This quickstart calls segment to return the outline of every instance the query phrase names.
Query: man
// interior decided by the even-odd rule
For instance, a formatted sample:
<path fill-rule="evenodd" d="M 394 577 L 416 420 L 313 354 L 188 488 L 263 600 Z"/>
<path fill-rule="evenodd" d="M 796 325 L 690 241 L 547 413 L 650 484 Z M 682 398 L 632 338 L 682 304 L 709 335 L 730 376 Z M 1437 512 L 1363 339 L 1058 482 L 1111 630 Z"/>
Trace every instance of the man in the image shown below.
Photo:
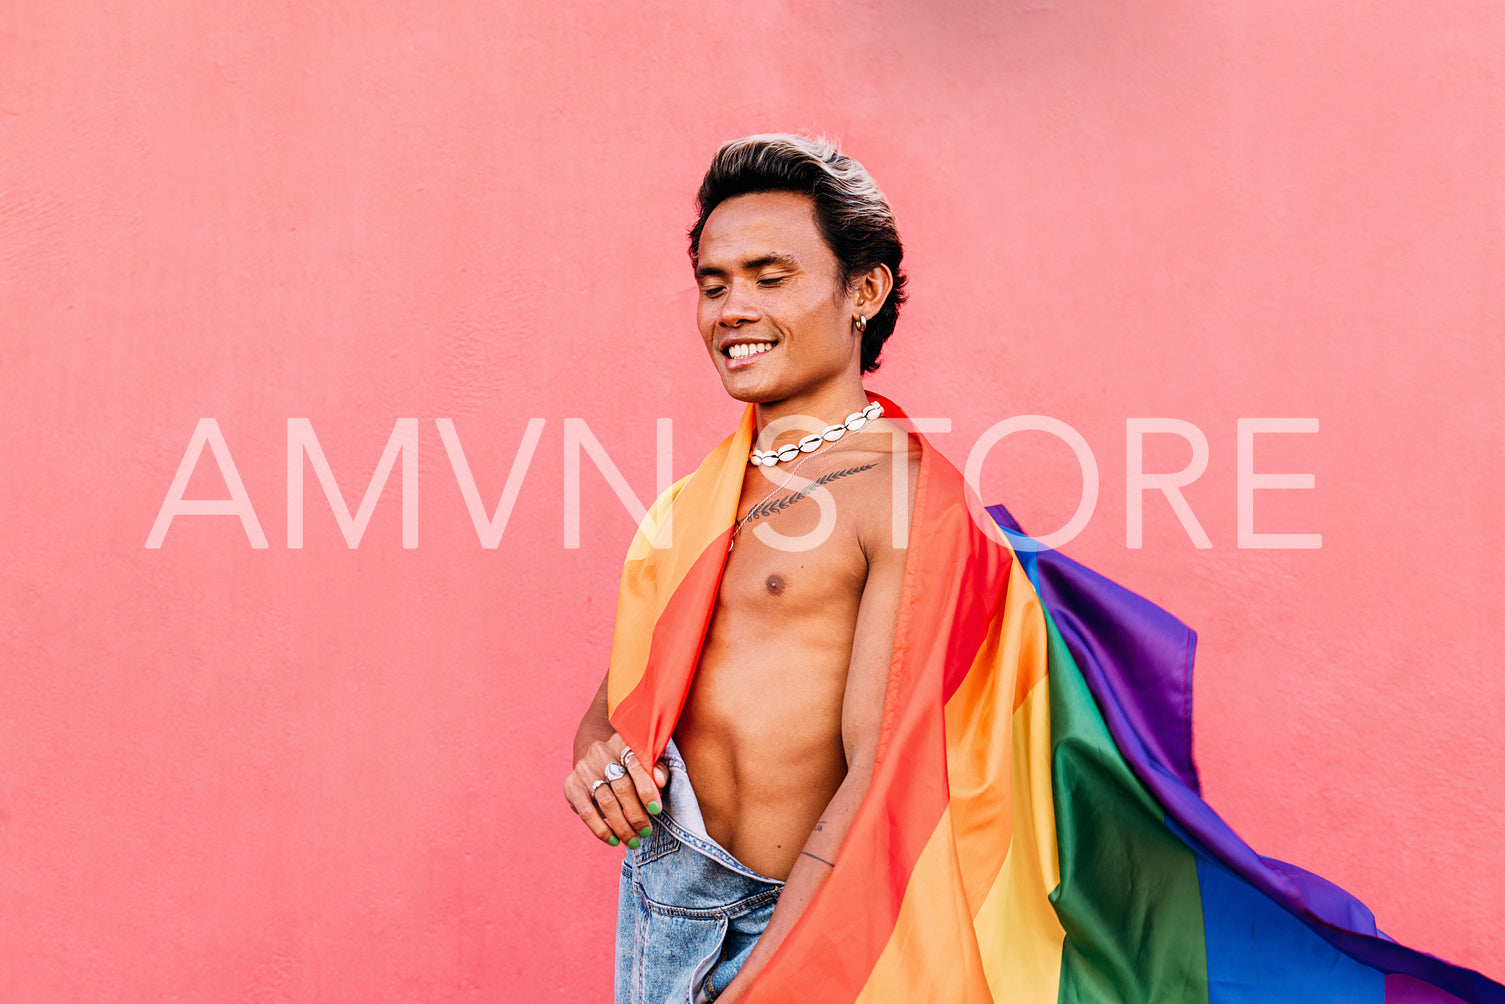
<path fill-rule="evenodd" d="M 903 300 L 902 250 L 888 204 L 861 166 L 822 142 L 771 135 L 727 143 L 704 178 L 690 240 L 703 340 L 728 393 L 749 405 L 737 430 L 652 507 L 624 563 L 610 667 L 579 728 L 564 792 L 572 809 L 603 843 L 628 846 L 619 892 L 616 989 L 618 1004 L 744 1000 L 749 1004 L 909 1004 L 1014 1001 L 1505 1001 L 1505 987 L 1385 939 L 1362 904 L 1317 876 L 1253 854 L 1201 799 L 1190 747 L 1190 674 L 1195 635 L 1167 613 L 1059 555 L 1040 551 L 999 507 L 982 513 L 956 470 L 918 435 L 900 431 L 898 406 L 863 392 Z"/>
<path fill-rule="evenodd" d="M 745 479 L 715 609 L 674 739 L 685 773 L 667 797 L 697 800 L 706 837 L 763 880 L 773 895 L 735 939 L 735 953 L 716 943 L 703 947 L 718 964 L 699 974 L 700 957 L 683 973 L 637 976 L 667 989 L 698 975 L 692 991 L 735 1002 L 772 955 L 832 866 L 869 781 L 888 676 L 905 549 L 895 533 L 895 504 L 905 525 L 910 496 L 890 491 L 897 463 L 911 491 L 919 457 L 893 446 L 904 434 L 874 413 L 861 376 L 875 368 L 903 298 L 902 248 L 888 203 L 860 165 L 824 144 L 797 137 L 754 138 L 722 147 L 701 188 L 689 248 L 699 290 L 698 328 L 728 394 L 754 406 L 761 447 L 774 452 L 823 429 L 857 427 Z M 604 679 L 574 741 L 577 766 L 566 783 L 567 799 L 600 839 L 638 851 L 658 812 L 666 768 L 651 776 L 607 721 Z M 608 764 L 621 761 L 629 774 L 602 786 Z M 631 957 L 618 979 L 633 980 Z"/>

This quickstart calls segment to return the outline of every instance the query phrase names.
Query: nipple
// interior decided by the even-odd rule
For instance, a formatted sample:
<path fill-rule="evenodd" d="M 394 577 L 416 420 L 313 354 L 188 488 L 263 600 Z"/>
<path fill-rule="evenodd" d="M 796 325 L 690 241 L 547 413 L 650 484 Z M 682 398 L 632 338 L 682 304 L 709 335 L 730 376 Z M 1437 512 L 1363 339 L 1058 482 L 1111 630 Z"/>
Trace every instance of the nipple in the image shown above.
<path fill-rule="evenodd" d="M 786 588 L 786 584 L 783 578 L 776 573 L 769 575 L 766 580 L 765 585 L 770 594 L 776 596 L 782 595 Z"/>

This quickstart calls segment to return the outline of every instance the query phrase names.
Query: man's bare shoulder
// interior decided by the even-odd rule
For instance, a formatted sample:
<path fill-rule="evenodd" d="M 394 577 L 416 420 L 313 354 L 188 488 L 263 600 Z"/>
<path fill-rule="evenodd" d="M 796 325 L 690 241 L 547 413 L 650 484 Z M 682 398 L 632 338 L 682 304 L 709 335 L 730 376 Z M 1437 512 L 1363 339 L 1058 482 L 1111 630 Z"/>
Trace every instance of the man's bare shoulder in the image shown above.
<path fill-rule="evenodd" d="M 906 434 L 890 421 L 881 420 L 872 427 L 874 433 L 853 441 L 837 467 L 838 471 L 862 471 L 863 477 L 846 486 L 833 486 L 839 504 L 851 507 L 851 523 L 860 545 L 870 558 L 889 550 L 902 549 L 906 542 L 902 533 L 913 510 L 921 459 L 921 448 L 917 439 Z"/>

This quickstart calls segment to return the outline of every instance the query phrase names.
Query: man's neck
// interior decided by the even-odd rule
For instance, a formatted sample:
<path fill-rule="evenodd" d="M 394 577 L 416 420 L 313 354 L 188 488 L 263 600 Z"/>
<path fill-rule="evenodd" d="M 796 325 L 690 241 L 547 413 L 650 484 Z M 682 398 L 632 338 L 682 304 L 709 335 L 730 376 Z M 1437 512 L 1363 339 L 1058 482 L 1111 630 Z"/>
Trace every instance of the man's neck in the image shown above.
<path fill-rule="evenodd" d="M 848 416 L 864 408 L 870 400 L 860 381 L 856 380 L 841 386 L 786 400 L 755 405 L 755 417 L 757 436 L 762 440 L 764 431 L 772 423 L 779 423 L 777 436 L 763 448 L 773 448 L 798 441 L 805 436 L 829 426 L 843 423 Z"/>

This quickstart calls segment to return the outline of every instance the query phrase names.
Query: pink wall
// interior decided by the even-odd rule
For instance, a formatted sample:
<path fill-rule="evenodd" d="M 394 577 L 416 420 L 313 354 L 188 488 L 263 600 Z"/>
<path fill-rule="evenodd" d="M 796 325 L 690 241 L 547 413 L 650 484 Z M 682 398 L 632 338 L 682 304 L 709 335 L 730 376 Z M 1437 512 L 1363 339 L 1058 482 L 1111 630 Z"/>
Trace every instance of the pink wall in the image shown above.
<path fill-rule="evenodd" d="M 1209 798 L 1257 849 L 1316 869 L 1366 899 L 1391 935 L 1505 977 L 1505 796 L 1501 477 L 1505 226 L 1505 13 L 1490 3 L 1163 3 L 883 5 L 513 4 L 259 4 L 61 0 L 0 11 L 0 384 L 9 421 L 0 494 L 0 903 L 0 999 L 22 1001 L 573 1001 L 605 999 L 617 855 L 589 840 L 558 794 L 574 722 L 604 667 L 618 563 L 632 520 L 587 460 L 580 548 L 564 547 L 564 419 L 583 417 L 640 498 L 653 492 L 655 418 L 673 418 L 674 471 L 683 473 L 735 418 L 697 344 L 682 236 L 695 183 L 718 142 L 747 132 L 805 128 L 839 135 L 887 189 L 910 249 L 913 298 L 875 386 L 919 414 L 953 419 L 940 443 L 959 464 L 986 427 L 1014 414 L 1048 414 L 1082 432 L 1101 467 L 1101 501 L 1070 552 L 1173 609 L 1201 631 L 1197 741 Z M 304 547 L 287 548 L 287 419 L 308 418 L 352 508 L 400 417 L 419 425 L 419 547 L 403 548 L 398 463 L 357 549 L 349 549 L 308 466 Z M 1125 421 L 1145 417 L 1190 421 L 1207 435 L 1209 466 L 1184 493 L 1213 547 L 1197 550 L 1161 495 L 1146 496 L 1143 548 L 1125 547 Z M 178 517 L 159 549 L 143 546 L 197 422 L 215 417 L 270 546 L 255 550 L 234 517 Z M 982 486 L 1040 532 L 1063 523 L 1077 503 L 1077 470 L 1066 447 L 1040 433 L 1009 438 L 993 452 Z M 1321 533 L 1320 550 L 1238 548 L 1235 426 L 1244 417 L 1316 417 L 1318 434 L 1259 437 L 1257 470 L 1315 474 L 1315 490 L 1259 493 L 1257 530 Z M 434 419 L 452 418 L 487 509 L 495 507 L 529 418 L 546 420 L 500 546 L 480 547 Z M 1146 444 L 1147 470 L 1177 471 L 1191 450 L 1164 435 Z M 186 496 L 224 498 L 226 488 L 206 452 Z"/>

